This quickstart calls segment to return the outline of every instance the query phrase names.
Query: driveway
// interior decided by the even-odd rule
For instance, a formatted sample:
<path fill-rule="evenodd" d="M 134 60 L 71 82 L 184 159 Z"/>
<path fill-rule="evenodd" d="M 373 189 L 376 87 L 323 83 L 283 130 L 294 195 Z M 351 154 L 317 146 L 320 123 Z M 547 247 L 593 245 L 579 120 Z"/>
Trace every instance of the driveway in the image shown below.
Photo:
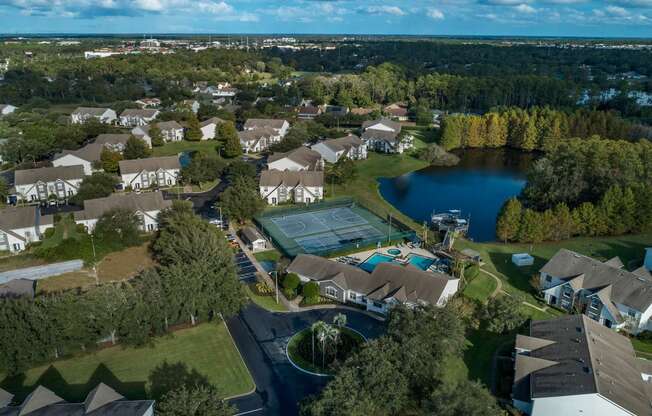
<path fill-rule="evenodd" d="M 239 408 L 239 412 L 255 415 L 298 415 L 298 403 L 307 396 L 318 393 L 331 378 L 312 376 L 301 372 L 293 367 L 286 358 L 285 349 L 287 342 L 292 335 L 319 320 L 331 322 L 337 313 L 344 313 L 347 317 L 347 326 L 359 331 L 368 338 L 376 338 L 384 332 L 384 324 L 363 313 L 346 309 L 322 309 L 289 313 L 272 313 L 250 303 L 240 314 L 227 322 L 228 327 L 253 377 L 257 387 L 256 393 L 230 401 Z"/>

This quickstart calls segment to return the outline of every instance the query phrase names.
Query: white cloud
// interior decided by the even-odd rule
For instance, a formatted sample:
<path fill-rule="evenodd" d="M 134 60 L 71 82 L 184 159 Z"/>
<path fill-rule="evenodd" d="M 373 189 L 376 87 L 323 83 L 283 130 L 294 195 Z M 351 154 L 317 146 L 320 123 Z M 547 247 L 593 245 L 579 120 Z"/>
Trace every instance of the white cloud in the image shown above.
<path fill-rule="evenodd" d="M 532 14 L 537 12 L 537 9 L 527 4 L 522 3 L 524 4 L 519 4 L 518 6 L 514 7 L 514 9 L 521 13 L 528 14 Z"/>
<path fill-rule="evenodd" d="M 397 6 L 383 5 L 378 6 L 368 6 L 363 10 L 370 14 L 387 14 L 397 16 L 403 16 L 407 14 L 401 9 Z"/>
<path fill-rule="evenodd" d="M 615 16 L 622 17 L 630 16 L 629 15 L 630 13 L 624 8 L 623 7 L 613 6 L 609 6 L 604 9 L 608 14 Z"/>
<path fill-rule="evenodd" d="M 440 10 L 435 8 L 428 8 L 426 13 L 429 18 L 436 20 L 443 20 L 445 16 L 444 17 L 444 13 Z"/>

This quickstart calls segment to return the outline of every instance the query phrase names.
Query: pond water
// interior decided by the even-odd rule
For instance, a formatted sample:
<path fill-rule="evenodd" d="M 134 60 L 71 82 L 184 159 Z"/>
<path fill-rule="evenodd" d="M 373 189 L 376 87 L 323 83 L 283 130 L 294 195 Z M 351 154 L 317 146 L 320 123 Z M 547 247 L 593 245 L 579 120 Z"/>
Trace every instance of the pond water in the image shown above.
<path fill-rule="evenodd" d="M 431 214 L 435 211 L 439 213 L 454 209 L 460 209 L 464 218 L 470 218 L 469 237 L 475 241 L 495 241 L 495 227 L 497 214 L 506 200 L 521 193 L 526 181 L 525 172 L 537 156 L 506 149 L 496 149 L 486 150 L 474 149 L 458 153 L 461 159 L 460 163 L 453 167 L 430 167 L 395 178 L 383 178 L 379 179 L 381 195 L 403 213 L 419 222 L 430 221 Z"/>
<path fill-rule="evenodd" d="M 184 151 L 184 152 L 179 153 L 179 159 L 181 167 L 187 167 L 190 163 L 192 159 L 192 152 L 188 151 Z"/>

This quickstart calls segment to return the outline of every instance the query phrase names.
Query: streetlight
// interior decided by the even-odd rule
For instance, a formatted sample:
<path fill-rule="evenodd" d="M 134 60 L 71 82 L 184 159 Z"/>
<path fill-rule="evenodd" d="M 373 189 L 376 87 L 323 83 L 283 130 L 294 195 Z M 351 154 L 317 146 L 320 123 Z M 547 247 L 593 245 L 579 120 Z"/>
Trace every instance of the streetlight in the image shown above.
<path fill-rule="evenodd" d="M 96 263 L 96 252 L 94 244 L 94 239 L 92 231 L 90 235 L 91 240 L 93 256 L 93 268 L 96 280 L 96 283 L 99 283 L 99 279 L 97 274 Z"/>
<path fill-rule="evenodd" d="M 275 270 L 274 270 L 269 273 L 274 273 L 275 281 L 275 285 L 276 301 L 277 305 L 279 302 L 278 283 L 278 272 Z"/>

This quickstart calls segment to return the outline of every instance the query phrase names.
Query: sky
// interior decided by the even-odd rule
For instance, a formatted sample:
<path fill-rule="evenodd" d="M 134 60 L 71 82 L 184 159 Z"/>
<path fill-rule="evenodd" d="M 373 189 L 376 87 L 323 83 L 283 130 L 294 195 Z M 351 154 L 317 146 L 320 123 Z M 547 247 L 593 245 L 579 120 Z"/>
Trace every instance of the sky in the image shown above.
<path fill-rule="evenodd" d="M 369 0 L 0 0 L 0 33 L 138 33 L 259 33 L 458 35 L 628 37 L 652 37 L 652 0 Z"/>

